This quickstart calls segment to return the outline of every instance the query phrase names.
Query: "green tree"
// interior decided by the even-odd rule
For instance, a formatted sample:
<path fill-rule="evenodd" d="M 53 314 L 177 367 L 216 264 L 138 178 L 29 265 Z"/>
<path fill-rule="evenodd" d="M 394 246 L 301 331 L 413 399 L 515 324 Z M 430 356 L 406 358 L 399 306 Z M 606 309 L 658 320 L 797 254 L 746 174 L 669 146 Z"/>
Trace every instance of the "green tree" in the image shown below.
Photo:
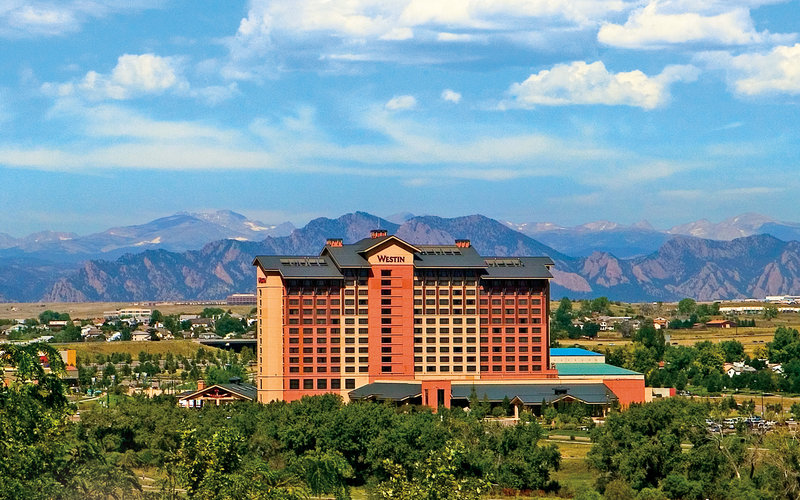
<path fill-rule="evenodd" d="M 39 314 L 38 318 L 40 323 L 47 325 L 51 321 L 69 321 L 71 316 L 67 313 L 60 313 L 50 310 L 46 310 Z"/>
<path fill-rule="evenodd" d="M 387 460 L 383 463 L 389 478 L 377 487 L 378 498 L 385 499 L 412 500 L 477 500 L 487 493 L 491 484 L 487 479 L 473 477 L 464 473 L 464 466 L 463 462 L 466 457 L 466 449 L 461 442 L 456 441 L 446 444 L 443 449 L 432 451 L 424 461 L 415 465 L 409 476 L 403 467 Z"/>
<path fill-rule="evenodd" d="M 583 334 L 591 338 L 595 338 L 600 331 L 600 327 L 597 323 L 591 322 L 586 322 L 582 328 Z"/>
<path fill-rule="evenodd" d="M 610 306 L 611 304 L 608 298 L 603 296 L 591 300 L 589 308 L 591 312 L 596 312 L 602 314 L 610 314 Z"/>
<path fill-rule="evenodd" d="M 324 451 L 317 448 L 308 451 L 301 456 L 294 467 L 298 470 L 298 475 L 304 479 L 312 494 L 318 496 L 325 494 L 332 494 L 338 499 L 350 498 L 347 480 L 353 477 L 353 469 L 345 459 L 342 454 L 335 450 Z"/>
<path fill-rule="evenodd" d="M 573 317 L 572 312 L 572 303 L 569 298 L 563 297 L 560 301 L 558 307 L 554 313 L 554 328 L 559 330 L 566 331 L 572 326 L 572 321 Z"/>
<path fill-rule="evenodd" d="M 241 333 L 245 331 L 245 327 L 240 320 L 233 318 L 229 315 L 225 314 L 217 319 L 215 322 L 215 330 L 216 334 L 223 337 L 230 333 Z"/>
<path fill-rule="evenodd" d="M 679 301 L 677 308 L 678 314 L 685 317 L 690 316 L 695 313 L 697 308 L 697 304 L 695 300 L 690 298 L 684 298 Z"/>
<path fill-rule="evenodd" d="M 149 322 L 150 325 L 155 325 L 156 323 L 163 322 L 164 318 L 164 316 L 159 310 L 155 309 L 151 312 L 151 314 Z"/>
<path fill-rule="evenodd" d="M 204 308 L 200 315 L 201 318 L 215 318 L 224 314 L 226 314 L 224 310 L 220 308 Z"/>
<path fill-rule="evenodd" d="M 773 305 L 768 305 L 764 307 L 763 316 L 765 320 L 771 321 L 778 317 L 778 310 L 777 306 Z"/>
<path fill-rule="evenodd" d="M 726 363 L 730 363 L 744 359 L 744 348 L 740 341 L 734 340 L 726 340 L 720 342 L 720 347 L 723 351 Z"/>

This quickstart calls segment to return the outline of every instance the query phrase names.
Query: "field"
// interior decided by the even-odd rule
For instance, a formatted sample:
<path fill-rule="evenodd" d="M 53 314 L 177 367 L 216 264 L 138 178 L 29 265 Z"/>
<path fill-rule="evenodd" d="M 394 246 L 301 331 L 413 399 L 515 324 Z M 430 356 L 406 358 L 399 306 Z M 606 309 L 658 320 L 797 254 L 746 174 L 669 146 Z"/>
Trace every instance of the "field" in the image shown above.
<path fill-rule="evenodd" d="M 67 313 L 73 318 L 87 319 L 101 317 L 105 311 L 113 311 L 123 308 L 137 308 L 156 309 L 165 315 L 178 314 L 199 314 L 205 307 L 213 307 L 220 308 L 239 314 L 248 314 L 254 306 L 232 306 L 215 304 L 156 302 L 139 303 L 131 302 L 90 302 L 88 303 L 6 303 L 0 304 L 0 319 L 13 319 L 34 318 L 47 309 L 62 313 Z"/>
<path fill-rule="evenodd" d="M 113 353 L 128 353 L 135 359 L 141 351 L 151 354 L 158 354 L 165 355 L 168 351 L 175 355 L 182 355 L 192 359 L 200 347 L 207 350 L 215 350 L 216 348 L 202 345 L 190 340 L 170 340 L 172 341 L 148 342 L 119 341 L 115 342 L 92 342 L 65 344 L 54 344 L 59 349 L 75 349 L 78 356 L 84 359 L 93 357 L 97 354 L 109 355 Z"/>
<path fill-rule="evenodd" d="M 727 329 L 713 328 L 666 330 L 671 345 L 691 346 L 700 341 L 710 341 L 716 343 L 726 340 L 735 339 L 742 343 L 747 354 L 753 356 L 758 346 L 764 346 L 772 340 L 776 327 L 783 326 L 800 329 L 800 316 L 793 313 L 786 313 L 771 321 L 765 320 L 755 316 L 743 316 L 743 318 L 756 319 L 756 327 L 747 327 Z M 602 348 L 629 344 L 632 340 L 623 338 L 618 332 L 601 332 L 596 339 L 560 339 L 561 346 L 578 346 L 591 349 L 597 347 Z"/>

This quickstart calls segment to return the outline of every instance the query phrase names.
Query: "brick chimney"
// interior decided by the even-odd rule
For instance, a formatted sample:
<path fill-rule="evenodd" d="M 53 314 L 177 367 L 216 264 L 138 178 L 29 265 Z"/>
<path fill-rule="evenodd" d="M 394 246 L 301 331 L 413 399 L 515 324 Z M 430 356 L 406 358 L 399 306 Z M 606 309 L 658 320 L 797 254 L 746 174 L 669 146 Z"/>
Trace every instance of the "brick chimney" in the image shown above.
<path fill-rule="evenodd" d="M 342 247 L 343 245 L 343 240 L 340 238 L 328 238 L 326 244 L 331 247 Z"/>
<path fill-rule="evenodd" d="M 472 245 L 469 239 L 456 239 L 455 241 L 455 245 L 460 248 L 468 248 Z"/>
<path fill-rule="evenodd" d="M 201 379 L 197 381 L 197 391 L 205 389 L 205 381 Z"/>
<path fill-rule="evenodd" d="M 374 239 L 387 236 L 387 230 L 381 229 L 375 229 L 370 232 L 370 235 L 373 240 Z"/>

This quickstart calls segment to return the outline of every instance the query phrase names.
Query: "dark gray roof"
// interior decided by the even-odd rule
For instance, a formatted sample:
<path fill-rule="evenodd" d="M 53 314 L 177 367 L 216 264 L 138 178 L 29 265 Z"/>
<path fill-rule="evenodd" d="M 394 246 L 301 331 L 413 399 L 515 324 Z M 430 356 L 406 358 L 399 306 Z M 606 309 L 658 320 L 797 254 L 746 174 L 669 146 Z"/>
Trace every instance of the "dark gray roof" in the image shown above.
<path fill-rule="evenodd" d="M 354 245 L 345 245 L 341 247 L 332 247 L 326 245 L 322 251 L 321 256 L 328 256 L 341 268 L 368 268 L 371 266 L 366 259 L 357 251 L 352 250 Z"/>
<path fill-rule="evenodd" d="M 486 279 L 524 279 L 528 278 L 541 279 L 548 279 L 553 277 L 547 266 L 553 266 L 553 261 L 548 257 L 487 257 L 483 259 L 488 273 L 481 278 Z"/>
<path fill-rule="evenodd" d="M 421 251 L 415 255 L 414 263 L 417 268 L 477 268 L 482 269 L 487 267 L 484 260 L 473 247 L 459 247 L 452 245 L 426 245 L 417 247 Z"/>
<path fill-rule="evenodd" d="M 257 256 L 254 261 L 253 264 L 268 270 L 277 270 L 285 278 L 319 278 L 324 279 L 343 278 L 343 276 L 333 261 L 328 256 Z"/>
<path fill-rule="evenodd" d="M 481 257 L 473 246 L 463 247 L 455 245 L 413 245 L 391 235 L 374 238 L 366 238 L 351 244 L 336 246 L 326 245 L 318 257 L 308 256 L 257 256 L 253 265 L 260 265 L 263 269 L 276 269 L 286 278 L 342 278 L 341 268 L 369 268 L 370 264 L 364 256 L 367 251 L 392 239 L 407 246 L 414 255 L 414 266 L 423 269 L 463 268 L 480 270 L 483 279 L 548 279 L 552 277 L 548 269 L 554 262 L 548 257 Z"/>
<path fill-rule="evenodd" d="M 468 399 L 474 387 L 479 399 L 484 399 L 484 395 L 490 402 L 501 402 L 506 396 L 511 400 L 517 398 L 525 404 L 540 404 L 543 400 L 549 404 L 569 396 L 588 404 L 606 404 L 617 399 L 613 392 L 602 383 L 584 384 L 507 384 L 500 384 L 452 385 L 452 398 L 457 399 Z"/>
<path fill-rule="evenodd" d="M 226 384 L 218 384 L 219 386 L 224 388 L 233 393 L 239 394 L 240 395 L 251 400 L 255 401 L 257 397 L 257 387 L 253 385 L 247 384 L 237 384 L 230 383 Z"/>
<path fill-rule="evenodd" d="M 361 387 L 350 392 L 349 395 L 351 399 L 370 399 L 400 401 L 421 396 L 421 383 L 403 383 L 375 382 Z"/>

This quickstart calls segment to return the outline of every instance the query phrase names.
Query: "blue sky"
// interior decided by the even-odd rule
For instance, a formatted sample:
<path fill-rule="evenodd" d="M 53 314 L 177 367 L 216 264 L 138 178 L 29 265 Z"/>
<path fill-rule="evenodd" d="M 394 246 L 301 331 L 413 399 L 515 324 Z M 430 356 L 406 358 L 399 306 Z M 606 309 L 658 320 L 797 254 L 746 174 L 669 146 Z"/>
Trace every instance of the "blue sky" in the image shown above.
<path fill-rule="evenodd" d="M 44 228 L 87 233 L 114 225 L 138 223 L 182 210 L 232 209 L 268 223 L 289 220 L 299 225 L 316 216 L 336 216 L 359 209 L 383 216 L 401 211 L 449 216 L 477 213 L 518 222 L 549 221 L 567 225 L 602 219 L 631 223 L 644 219 L 661 228 L 705 217 L 716 221 L 751 210 L 783 220 L 800 220 L 800 175 L 800 0 L 573 0 L 565 3 L 548 0 L 318 0 L 184 1 L 0 0 L 0 231 L 19 236 Z"/>

